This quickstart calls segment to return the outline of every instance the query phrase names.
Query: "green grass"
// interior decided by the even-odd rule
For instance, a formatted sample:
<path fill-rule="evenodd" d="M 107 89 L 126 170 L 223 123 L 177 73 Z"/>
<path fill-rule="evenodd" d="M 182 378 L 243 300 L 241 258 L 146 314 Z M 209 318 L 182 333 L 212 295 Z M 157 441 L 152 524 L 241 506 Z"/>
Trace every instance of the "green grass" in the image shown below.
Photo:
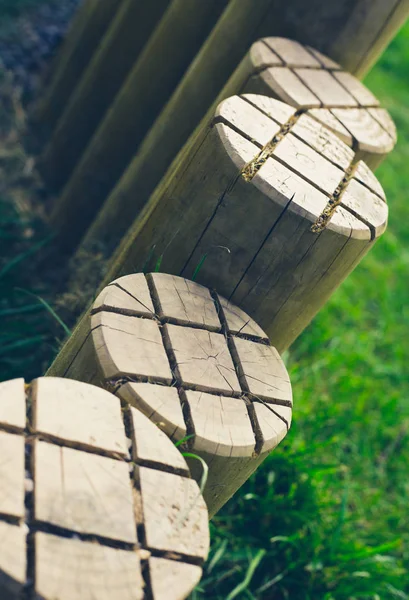
<path fill-rule="evenodd" d="M 292 348 L 287 360 L 294 388 L 295 407 L 293 428 L 281 445 L 212 522 L 212 549 L 202 582 L 192 597 L 198 599 L 350 600 L 409 599 L 409 515 L 408 507 L 409 423 L 409 236 L 407 191 L 409 187 L 409 25 L 403 29 L 366 81 L 393 115 L 399 130 L 398 148 L 377 172 L 390 202 L 390 222 L 388 231 Z M 42 303 L 15 288 L 22 287 L 49 300 L 51 290 L 44 289 L 40 277 L 33 281 L 31 270 L 32 258 L 45 237 L 35 223 L 26 223 L 5 198 L 0 197 L 0 318 L 0 381 L 21 375 L 29 379 L 38 375 L 59 344 L 53 337 L 64 333 Z"/>
<path fill-rule="evenodd" d="M 206 571 L 195 598 L 249 598 L 350 600 L 368 598 L 378 599 L 409 598 L 409 443 L 409 200 L 409 24 L 402 31 L 367 78 L 366 82 L 392 114 L 399 131 L 398 147 L 377 172 L 387 194 L 390 207 L 390 218 L 388 231 L 292 348 L 287 361 L 293 383 L 295 403 L 293 427 L 285 442 L 275 451 L 235 498 L 230 501 L 213 521 L 211 554 Z"/>

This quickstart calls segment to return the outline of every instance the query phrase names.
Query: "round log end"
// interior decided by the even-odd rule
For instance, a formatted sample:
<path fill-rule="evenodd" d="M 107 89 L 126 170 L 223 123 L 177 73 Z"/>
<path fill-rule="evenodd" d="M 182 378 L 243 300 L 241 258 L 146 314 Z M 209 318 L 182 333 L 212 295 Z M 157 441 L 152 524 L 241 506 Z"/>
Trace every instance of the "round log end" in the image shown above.
<path fill-rule="evenodd" d="M 263 92 L 285 102 L 301 111 L 312 109 L 314 118 L 329 128 L 356 151 L 374 168 L 380 163 L 383 157 L 391 151 L 396 143 L 396 128 L 388 112 L 379 106 L 379 101 L 365 85 L 326 56 L 310 47 L 288 39 L 276 37 L 270 37 L 256 41 L 250 49 L 249 55 L 254 66 L 254 71 L 251 81 L 251 86 L 261 87 Z M 265 48 L 269 48 L 276 61 L 269 64 Z"/>
<path fill-rule="evenodd" d="M 97 360 L 105 380 L 122 400 L 141 411 L 174 440 L 186 439 L 186 445 L 193 452 L 204 453 L 212 457 L 253 458 L 275 447 L 286 434 L 291 422 L 292 393 L 288 374 L 276 349 L 270 345 L 267 335 L 245 312 L 207 288 L 180 277 L 159 273 L 138 274 L 122 277 L 104 289 L 96 301 L 91 319 L 92 336 Z"/>
<path fill-rule="evenodd" d="M 167 598 L 184 599 L 201 578 L 201 566 L 207 555 L 209 544 L 208 513 L 197 484 L 191 479 L 185 460 L 163 432 L 135 409 L 121 408 L 119 399 L 102 389 L 72 380 L 47 377 L 25 384 L 23 378 L 0 383 L 0 449 L 2 457 L 0 468 L 0 597 L 19 599 L 27 594 L 46 600 L 89 600 L 93 598 L 127 600 L 150 598 L 161 600 L 165 597 L 163 583 L 167 583 Z"/>

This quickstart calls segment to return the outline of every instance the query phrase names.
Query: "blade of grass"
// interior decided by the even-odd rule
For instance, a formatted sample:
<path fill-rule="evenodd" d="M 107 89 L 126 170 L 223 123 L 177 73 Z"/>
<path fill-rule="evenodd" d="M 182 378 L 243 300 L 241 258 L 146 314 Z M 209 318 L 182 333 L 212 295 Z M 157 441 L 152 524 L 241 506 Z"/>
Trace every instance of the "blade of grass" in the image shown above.
<path fill-rule="evenodd" d="M 41 297 L 29 291 L 25 290 L 21 288 L 17 288 L 15 289 L 24 293 L 37 299 L 53 317 L 60 325 L 63 329 L 67 336 L 71 336 L 71 331 L 68 327 L 57 314 L 47 301 Z"/>
<path fill-rule="evenodd" d="M 232 600 L 240 594 L 246 590 L 251 582 L 253 576 L 256 569 L 265 555 L 267 550 L 260 549 L 255 556 L 251 561 L 247 570 L 244 580 L 231 591 L 226 598 L 226 600 Z"/>

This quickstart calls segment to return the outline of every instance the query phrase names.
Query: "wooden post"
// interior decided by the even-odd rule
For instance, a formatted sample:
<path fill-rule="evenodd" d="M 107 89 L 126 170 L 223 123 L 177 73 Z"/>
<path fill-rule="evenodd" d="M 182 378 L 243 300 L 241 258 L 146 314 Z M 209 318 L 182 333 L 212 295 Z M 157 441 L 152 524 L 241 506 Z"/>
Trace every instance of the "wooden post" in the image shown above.
<path fill-rule="evenodd" d="M 81 155 L 143 48 L 171 0 L 158 0 L 148 3 L 132 0 L 123 0 L 112 23 L 65 107 L 47 147 L 38 162 L 38 167 L 43 178 L 52 189 L 60 189 L 68 179 Z"/>
<path fill-rule="evenodd" d="M 204 140 L 187 155 L 157 189 L 116 252 L 107 276 L 107 281 L 142 268 L 150 259 L 160 263 L 163 271 L 188 277 L 198 270 L 197 281 L 212 287 L 247 311 L 263 328 L 279 351 L 286 349 L 305 327 L 343 280 L 353 269 L 385 229 L 388 211 L 381 185 L 362 161 L 355 163 L 352 151 L 327 129 L 319 125 L 306 114 L 298 115 L 294 108 L 264 96 L 246 95 L 228 99 L 221 104 Z"/>
<path fill-rule="evenodd" d="M 348 71 L 361 78 L 368 72 L 409 16 L 409 0 L 340 0 L 336 2 L 328 2 L 328 0 L 289 0 L 284 3 L 279 0 L 272 0 L 269 14 L 260 27 L 259 36 L 276 35 L 288 37 L 313 46 L 339 63 Z M 240 0 L 234 1 L 240 4 Z"/>
<path fill-rule="evenodd" d="M 67 104 L 68 100 L 92 57 L 97 47 L 110 24 L 122 0 L 110 0 L 106 3 L 99 0 L 85 0 L 81 5 L 76 14 L 61 50 L 56 59 L 50 79 L 50 84 L 44 95 L 33 110 L 32 121 L 35 126 L 44 128 L 49 135 Z"/>
<path fill-rule="evenodd" d="M 166 102 L 198 50 L 203 40 L 219 16 L 227 0 L 209 0 L 199 3 L 188 0 L 173 0 L 139 58 L 105 118 L 92 140 L 61 196 L 57 201 L 51 216 L 51 224 L 60 234 L 61 247 L 72 251 L 85 232 L 99 208 L 135 153 L 149 128 Z M 78 128 L 84 128 L 73 111 L 65 120 L 65 126 L 61 125 L 55 136 L 59 138 L 59 147 L 50 145 L 47 155 L 47 164 L 53 169 L 60 169 L 61 160 L 65 164 L 64 155 L 69 152 L 74 157 L 78 142 Z M 81 198 L 87 197 L 87 203 L 81 202 L 81 209 L 78 213 L 78 193 Z M 82 105 L 79 101 L 77 108 L 82 111 Z M 74 213 L 78 214 L 73 222 Z"/>
<path fill-rule="evenodd" d="M 0 484 L 2 492 L 0 498 L 0 598 L 21 598 L 28 588 L 33 595 L 44 600 L 81 598 L 87 600 L 92 598 L 134 600 L 150 597 L 156 600 L 177 600 L 186 598 L 201 577 L 201 566 L 207 555 L 209 545 L 208 514 L 197 484 L 191 478 L 184 458 L 164 434 L 140 412 L 127 406 L 122 409 L 118 398 L 104 390 L 78 381 L 49 377 L 38 379 L 26 386 L 22 378 L 0 383 Z"/>
<path fill-rule="evenodd" d="M 161 273 L 148 274 L 135 274 L 120 278 L 104 289 L 78 327 L 80 343 L 67 345 L 50 369 L 49 373 L 91 382 L 115 391 L 121 400 L 143 412 L 173 440 L 189 439 L 187 445 L 192 452 L 204 459 L 210 469 L 204 496 L 211 517 L 232 496 L 269 453 L 285 436 L 291 422 L 292 393 L 288 374 L 277 351 L 271 346 L 265 333 L 248 315 L 222 297 L 191 281 Z M 192 476 L 199 481 L 203 470 L 198 460 L 189 460 Z"/>
<path fill-rule="evenodd" d="M 237 93 L 248 92 L 259 93 L 282 100 L 302 111 L 309 109 L 309 115 L 327 127 L 355 151 L 356 160 L 362 159 L 372 168 L 376 168 L 393 148 L 396 142 L 396 129 L 387 111 L 379 106 L 379 101 L 364 85 L 329 59 L 311 48 L 305 47 L 295 42 L 281 38 L 266 38 L 254 43 L 211 107 L 198 130 L 202 132 L 213 116 L 219 102 Z M 143 207 L 155 185 L 159 181 L 166 163 L 156 162 L 156 145 L 144 143 L 129 167 L 100 210 L 82 241 L 79 251 L 103 250 L 107 256 L 117 245 L 129 226 L 130 222 Z M 188 153 L 195 138 L 193 134 L 184 151 Z M 175 169 L 173 163 L 169 173 Z"/>

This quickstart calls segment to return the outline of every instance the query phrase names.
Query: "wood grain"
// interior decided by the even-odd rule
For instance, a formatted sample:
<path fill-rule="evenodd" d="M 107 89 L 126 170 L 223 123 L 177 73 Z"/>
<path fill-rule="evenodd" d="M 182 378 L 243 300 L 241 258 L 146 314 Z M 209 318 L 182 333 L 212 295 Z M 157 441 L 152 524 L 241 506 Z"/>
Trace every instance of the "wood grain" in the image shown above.
<path fill-rule="evenodd" d="M 26 423 L 26 414 L 24 379 L 20 378 L 0 383 L 0 425 L 4 425 L 19 430 L 24 430 Z"/>
<path fill-rule="evenodd" d="M 202 565 L 209 548 L 208 513 L 198 486 L 192 479 L 183 456 L 161 430 L 136 409 L 121 411 L 119 399 L 106 391 L 81 382 L 49 377 L 38 379 L 25 386 L 23 379 L 0 384 L 9 401 L 20 405 L 22 392 L 27 426 L 17 434 L 0 431 L 1 462 L 0 473 L 0 596 L 6 600 L 16 600 L 28 591 L 43 600 L 78 600 L 98 598 L 122 598 L 132 600 L 161 597 L 161 580 L 168 584 L 167 599 L 184 600 L 201 577 Z M 150 567 L 154 579 L 144 579 L 143 574 Z"/>
<path fill-rule="evenodd" d="M 106 306 L 97 299 L 98 313 L 93 306 L 81 323 L 81 328 L 88 331 L 88 340 L 72 359 L 69 371 L 64 371 L 65 361 L 56 360 L 56 367 L 50 370 L 55 374 L 63 367 L 61 374 L 89 382 L 90 374 L 102 372 L 104 376 L 94 380 L 98 385 L 114 390 L 123 405 L 131 405 L 129 428 L 138 434 L 133 443 L 133 459 L 140 468 L 161 463 L 161 469 L 175 475 L 184 474 L 178 451 L 162 453 L 159 443 L 165 434 L 173 440 L 182 443 L 184 448 L 205 459 L 209 468 L 209 483 L 204 490 L 204 497 L 211 517 L 226 502 L 281 439 L 276 432 L 277 413 L 270 411 L 272 424 L 265 423 L 263 436 L 252 404 L 265 397 L 273 409 L 276 407 L 289 427 L 291 420 L 292 397 L 288 374 L 278 353 L 271 347 L 266 333 L 254 320 L 230 301 L 205 287 L 183 278 L 155 272 L 147 275 L 135 274 L 120 278 L 123 289 L 144 288 L 140 279 L 145 276 L 151 303 L 156 311 L 148 318 L 142 313 L 138 315 L 124 298 L 133 316 L 126 316 L 120 304 Z M 149 350 L 147 334 L 141 335 L 139 327 L 146 326 L 159 332 L 149 366 L 149 375 L 146 366 Z M 200 461 L 190 458 L 189 465 L 198 483 L 202 478 Z M 172 376 L 166 379 L 163 375 L 161 357 L 165 357 Z M 115 280 L 99 296 L 105 298 L 106 290 L 116 286 Z M 148 428 L 144 414 L 152 421 Z M 258 148 L 246 140 L 251 148 Z M 268 420 L 268 413 L 262 417 Z"/>
<path fill-rule="evenodd" d="M 366 178 L 369 188 L 377 188 L 376 196 L 380 195 L 381 186 L 351 155 L 351 151 L 328 130 L 320 141 L 320 128 L 292 113 L 273 142 L 266 159 L 249 183 L 240 174 L 261 155 L 262 143 L 246 131 L 256 132 L 256 112 L 251 113 L 252 123 L 248 126 L 245 116 L 240 123 L 241 108 L 246 101 L 256 108 L 260 97 L 245 95 L 226 100 L 219 106 L 216 119 L 196 148 L 185 154 L 173 175 L 160 186 L 112 259 L 107 281 L 141 267 L 150 255 L 153 263 L 160 257 L 161 267 L 169 273 L 192 277 L 195 272 L 198 283 L 212 288 L 247 312 L 268 334 L 280 352 L 287 348 L 321 307 L 329 296 L 371 247 L 387 225 L 387 206 L 375 201 L 369 210 L 374 211 L 369 220 L 368 196 L 359 186 L 352 185 L 355 205 L 348 192 L 344 203 L 342 194 L 347 190 L 349 181 L 357 176 Z M 326 227 L 320 234 L 312 233 L 311 228 L 333 197 L 340 203 Z M 281 102 L 264 97 L 260 120 L 263 124 L 268 114 L 274 115 L 275 107 L 282 115 Z M 228 124 L 234 117 L 234 128 Z"/>

